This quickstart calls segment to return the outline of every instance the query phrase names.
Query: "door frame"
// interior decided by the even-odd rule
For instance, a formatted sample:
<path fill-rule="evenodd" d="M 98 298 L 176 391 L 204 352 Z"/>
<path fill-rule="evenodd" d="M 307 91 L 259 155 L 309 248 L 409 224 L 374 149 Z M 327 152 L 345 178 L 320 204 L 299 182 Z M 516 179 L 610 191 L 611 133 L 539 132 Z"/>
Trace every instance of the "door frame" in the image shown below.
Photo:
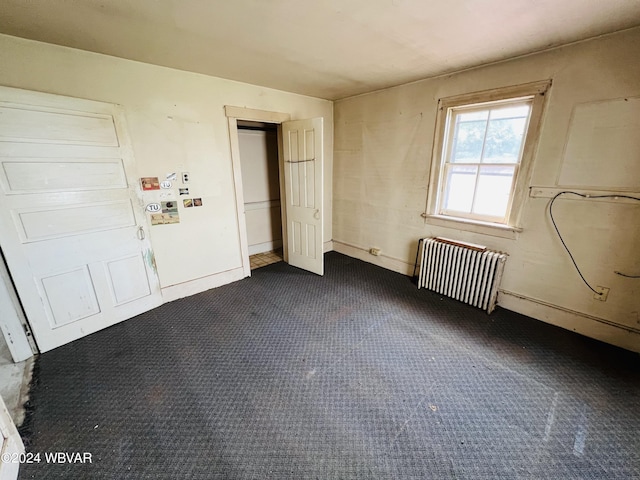
<path fill-rule="evenodd" d="M 0 251 L 0 311 L 3 315 L 0 324 L 0 328 L 8 348 L 12 356 L 13 361 L 17 363 L 27 359 L 38 353 L 34 338 L 30 331 L 30 327 L 27 319 L 19 299 L 18 294 L 7 267 L 3 256 Z"/>
<path fill-rule="evenodd" d="M 281 123 L 291 120 L 291 115 L 287 113 L 267 111 L 246 108 L 226 105 L 224 109 L 228 121 L 233 175 L 238 225 L 241 249 L 243 273 L 245 277 L 251 276 L 251 271 L 249 259 L 249 252 L 244 203 L 244 196 L 242 180 L 239 142 L 237 120 L 264 122 L 278 125 L 278 153 L 280 193 L 281 202 L 285 199 L 284 182 L 284 168 L 282 158 L 282 146 Z M 286 229 L 286 209 L 281 207 L 283 243 L 283 255 L 285 262 L 288 261 L 288 253 L 286 243 L 287 234 Z"/>
<path fill-rule="evenodd" d="M 21 455 L 24 455 L 25 449 L 22 439 L 10 415 L 2 398 L 0 398 L 0 451 L 3 455 L 8 455 L 19 460 Z M 20 462 L 18 461 L 12 462 L 0 460 L 0 480 L 13 480 L 18 477 Z"/>

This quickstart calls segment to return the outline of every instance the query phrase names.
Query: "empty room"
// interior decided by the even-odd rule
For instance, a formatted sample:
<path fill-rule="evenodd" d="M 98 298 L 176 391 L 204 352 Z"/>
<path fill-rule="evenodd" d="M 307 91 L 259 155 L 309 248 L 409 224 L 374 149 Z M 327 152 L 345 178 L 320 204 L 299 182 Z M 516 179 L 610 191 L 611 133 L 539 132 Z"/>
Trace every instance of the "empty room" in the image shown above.
<path fill-rule="evenodd" d="M 3 0 L 0 5 L 0 326 L 0 479 L 541 479 L 640 479 L 640 5 L 637 0 L 452 0 L 358 0 L 314 2 L 294 0 L 40 0 Z"/>

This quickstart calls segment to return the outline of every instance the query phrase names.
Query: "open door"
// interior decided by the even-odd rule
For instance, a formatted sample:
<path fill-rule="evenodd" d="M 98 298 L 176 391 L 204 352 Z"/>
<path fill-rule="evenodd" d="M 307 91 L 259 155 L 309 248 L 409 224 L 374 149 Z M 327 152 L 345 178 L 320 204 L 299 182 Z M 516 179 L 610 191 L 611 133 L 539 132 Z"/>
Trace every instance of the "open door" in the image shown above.
<path fill-rule="evenodd" d="M 282 150 L 284 181 L 283 231 L 286 244 L 286 260 L 291 265 L 323 276 L 323 118 L 316 118 L 304 120 L 282 122 Z"/>
<path fill-rule="evenodd" d="M 0 480 L 14 480 L 17 478 L 21 457 L 25 451 L 21 438 L 6 408 L 2 398 L 0 398 L 0 430 L 2 443 L 0 450 Z"/>
<path fill-rule="evenodd" d="M 0 242 L 15 285 L 40 351 L 44 352 L 161 305 L 161 295 L 151 247 L 146 230 L 146 218 L 141 206 L 141 188 L 134 172 L 133 158 L 119 106 L 104 103 L 0 87 Z"/>

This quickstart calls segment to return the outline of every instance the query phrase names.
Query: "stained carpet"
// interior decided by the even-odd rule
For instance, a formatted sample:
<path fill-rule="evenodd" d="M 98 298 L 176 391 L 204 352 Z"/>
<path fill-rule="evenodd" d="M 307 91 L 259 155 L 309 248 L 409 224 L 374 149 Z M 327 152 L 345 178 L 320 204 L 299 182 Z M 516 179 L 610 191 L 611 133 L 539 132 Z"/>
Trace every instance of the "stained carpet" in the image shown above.
<path fill-rule="evenodd" d="M 640 356 L 498 308 L 492 315 L 416 287 L 409 278 L 336 253 L 328 253 L 322 278 L 279 262 L 254 271 L 251 278 L 168 304 L 38 357 L 31 395 L 31 412 L 22 430 L 29 452 L 42 454 L 42 462 L 22 465 L 19 478 L 110 479 L 440 479 L 640 479 Z M 91 453 L 92 463 L 46 463 L 45 452 Z"/>

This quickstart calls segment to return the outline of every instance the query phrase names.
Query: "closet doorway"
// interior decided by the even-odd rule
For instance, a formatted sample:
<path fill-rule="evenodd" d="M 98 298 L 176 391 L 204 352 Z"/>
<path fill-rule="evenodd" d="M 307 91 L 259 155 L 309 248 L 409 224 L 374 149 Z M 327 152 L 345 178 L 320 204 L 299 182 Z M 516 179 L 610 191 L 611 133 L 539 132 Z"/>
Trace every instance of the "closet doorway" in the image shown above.
<path fill-rule="evenodd" d="M 282 260 L 283 231 L 282 226 L 278 141 L 278 125 L 273 123 L 238 120 L 237 125 L 242 181 L 244 206 L 249 256 L 252 269 Z"/>
<path fill-rule="evenodd" d="M 250 201 L 245 202 L 245 188 L 249 194 L 251 188 L 244 187 L 244 176 L 239 143 L 238 122 L 246 126 L 252 126 L 250 122 L 277 125 L 279 200 L 281 215 L 281 242 L 283 246 L 283 260 L 293 266 L 320 275 L 324 273 L 323 248 L 323 226 L 324 222 L 323 205 L 323 163 L 324 153 L 323 118 L 319 117 L 290 121 L 290 114 L 249 109 L 227 105 L 224 110 L 228 120 L 232 163 L 239 223 L 238 228 L 245 277 L 251 275 L 245 203 L 255 203 Z M 265 248 L 265 242 L 253 239 L 252 243 L 255 249 Z M 274 204 L 270 203 L 267 208 L 274 208 Z M 272 222 L 271 231 L 275 230 Z"/>

